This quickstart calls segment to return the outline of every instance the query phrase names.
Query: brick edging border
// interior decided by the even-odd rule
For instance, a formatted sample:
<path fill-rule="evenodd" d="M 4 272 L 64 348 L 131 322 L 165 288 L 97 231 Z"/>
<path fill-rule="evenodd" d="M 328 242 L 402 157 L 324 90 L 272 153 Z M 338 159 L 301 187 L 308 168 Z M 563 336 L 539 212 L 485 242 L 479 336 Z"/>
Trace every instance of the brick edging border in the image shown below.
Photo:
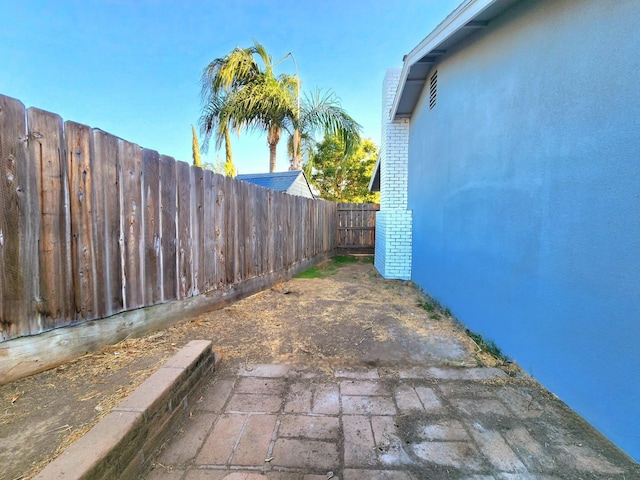
<path fill-rule="evenodd" d="M 194 400 L 193 396 L 212 371 L 219 358 L 213 351 L 211 341 L 195 340 L 190 342 L 147 379 L 87 433 L 75 442 L 36 476 L 33 480 L 85 480 L 134 479 L 161 444 L 166 434 Z"/>

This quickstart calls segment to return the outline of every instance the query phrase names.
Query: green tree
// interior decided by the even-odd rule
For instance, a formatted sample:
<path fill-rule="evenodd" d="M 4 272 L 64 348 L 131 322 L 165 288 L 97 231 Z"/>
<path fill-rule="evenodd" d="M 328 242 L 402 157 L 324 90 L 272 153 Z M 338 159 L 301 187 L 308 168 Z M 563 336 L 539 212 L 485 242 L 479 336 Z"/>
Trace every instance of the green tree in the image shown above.
<path fill-rule="evenodd" d="M 198 167 L 202 167 L 202 163 L 200 154 L 200 150 L 196 133 L 195 129 L 193 125 L 191 125 L 192 131 L 192 149 L 193 165 Z"/>
<path fill-rule="evenodd" d="M 305 94 L 299 113 L 293 122 L 295 129 L 289 140 L 290 170 L 301 170 L 303 162 L 303 156 L 305 152 L 309 155 L 315 147 L 315 135 L 321 133 L 327 136 L 333 136 L 340 140 L 344 149 L 342 153 L 346 155 L 353 153 L 360 142 L 360 134 L 361 126 L 342 109 L 339 98 L 331 91 L 324 92 L 317 88 L 313 95 Z"/>
<path fill-rule="evenodd" d="M 366 203 L 370 202 L 379 203 L 379 192 L 369 192 L 368 187 L 378 155 L 378 150 L 375 144 L 369 139 L 359 141 L 351 151 L 345 155 L 345 141 L 337 135 L 325 135 L 324 139 L 317 146 L 315 154 L 311 156 L 305 165 L 305 172 L 313 185 L 320 193 L 321 198 L 332 201 L 339 202 Z"/>

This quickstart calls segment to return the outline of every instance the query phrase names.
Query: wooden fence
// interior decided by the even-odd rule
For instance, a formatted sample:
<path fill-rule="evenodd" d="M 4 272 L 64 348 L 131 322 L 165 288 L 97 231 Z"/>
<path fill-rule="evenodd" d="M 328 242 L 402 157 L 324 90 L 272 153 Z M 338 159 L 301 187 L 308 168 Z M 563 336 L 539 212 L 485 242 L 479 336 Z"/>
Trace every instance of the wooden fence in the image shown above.
<path fill-rule="evenodd" d="M 375 247 L 375 216 L 379 208 L 379 204 L 366 204 L 342 203 L 337 206 L 338 222 L 337 232 L 338 238 L 338 252 L 347 254 L 350 253 L 373 254 Z"/>
<path fill-rule="evenodd" d="M 90 127 L 63 120 L 57 115 L 33 108 L 26 110 L 20 101 L 0 95 L 0 335 L 0 342 L 109 316 L 122 312 L 193 296 L 278 272 L 285 272 L 304 261 L 336 250 L 336 204 L 286 195 L 197 168 Z"/>

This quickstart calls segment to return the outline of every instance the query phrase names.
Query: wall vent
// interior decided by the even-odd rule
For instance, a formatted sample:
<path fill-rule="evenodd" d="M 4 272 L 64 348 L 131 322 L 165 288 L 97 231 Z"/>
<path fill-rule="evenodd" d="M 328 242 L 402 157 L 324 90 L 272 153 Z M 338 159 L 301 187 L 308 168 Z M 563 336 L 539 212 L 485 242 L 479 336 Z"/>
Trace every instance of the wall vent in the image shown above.
<path fill-rule="evenodd" d="M 437 69 L 432 75 L 430 79 L 430 90 L 429 109 L 433 109 L 436 103 L 437 85 L 437 78 L 438 74 Z"/>

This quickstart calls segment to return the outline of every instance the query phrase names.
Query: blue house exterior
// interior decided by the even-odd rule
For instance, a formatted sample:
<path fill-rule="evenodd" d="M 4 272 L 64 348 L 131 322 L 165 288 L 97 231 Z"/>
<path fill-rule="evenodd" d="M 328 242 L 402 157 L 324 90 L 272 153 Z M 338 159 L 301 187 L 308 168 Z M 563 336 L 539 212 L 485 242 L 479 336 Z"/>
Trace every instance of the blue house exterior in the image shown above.
<path fill-rule="evenodd" d="M 469 328 L 495 341 L 501 350 L 636 460 L 640 461 L 640 3 L 636 0 L 493 0 L 466 1 L 405 57 L 402 71 L 391 72 L 387 80 L 395 78 L 394 92 L 383 116 L 383 144 L 386 123 L 407 131 L 402 147 L 407 153 L 398 170 L 406 169 L 406 202 L 402 207 L 410 216 L 411 254 L 400 278 L 409 278 L 447 307 Z M 398 159 L 387 140 L 386 155 L 380 159 L 381 214 L 393 195 L 389 188 Z M 394 231 L 388 227 L 376 240 L 376 247 L 393 253 Z M 389 258 L 375 258 L 380 272 L 390 271 Z"/>

